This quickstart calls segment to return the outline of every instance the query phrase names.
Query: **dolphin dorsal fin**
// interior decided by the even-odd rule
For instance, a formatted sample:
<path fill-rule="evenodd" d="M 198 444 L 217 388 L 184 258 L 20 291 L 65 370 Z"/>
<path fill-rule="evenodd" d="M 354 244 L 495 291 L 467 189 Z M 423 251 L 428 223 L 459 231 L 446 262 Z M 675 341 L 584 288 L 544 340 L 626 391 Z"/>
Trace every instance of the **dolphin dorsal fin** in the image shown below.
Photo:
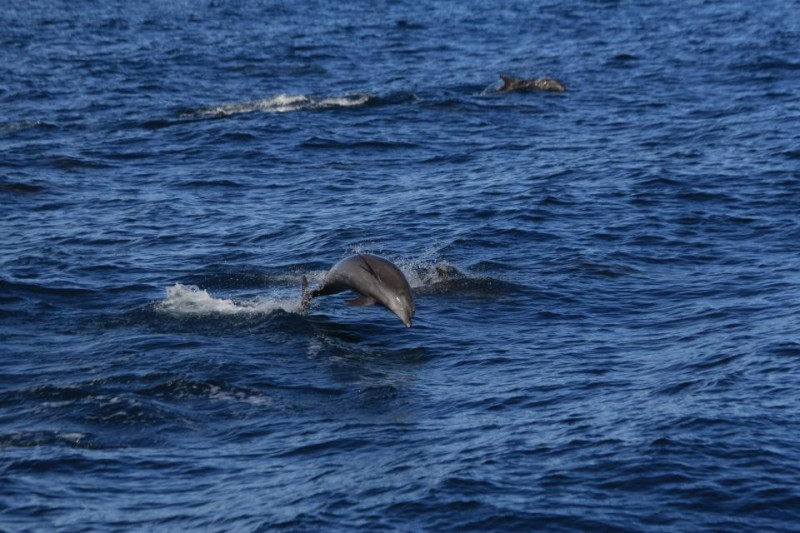
<path fill-rule="evenodd" d="M 361 254 L 357 254 L 361 260 L 363 264 L 361 268 L 365 270 L 373 276 L 377 280 L 382 282 L 381 278 L 371 265 L 369 263 L 365 257 Z"/>
<path fill-rule="evenodd" d="M 510 90 L 514 87 L 513 86 L 516 81 L 513 77 L 505 75 L 501 75 L 500 77 L 503 82 L 503 86 L 498 90 L 502 91 L 506 90 Z"/>

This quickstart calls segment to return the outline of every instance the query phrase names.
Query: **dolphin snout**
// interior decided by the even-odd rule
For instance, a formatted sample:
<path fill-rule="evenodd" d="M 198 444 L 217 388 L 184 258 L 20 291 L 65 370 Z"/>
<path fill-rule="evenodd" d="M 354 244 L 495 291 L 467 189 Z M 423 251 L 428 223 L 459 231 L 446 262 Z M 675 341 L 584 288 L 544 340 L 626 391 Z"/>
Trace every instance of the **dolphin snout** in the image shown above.
<path fill-rule="evenodd" d="M 412 326 L 413 310 L 411 310 L 407 307 L 398 308 L 392 309 L 390 308 L 395 315 L 400 319 L 407 328 L 409 328 Z"/>

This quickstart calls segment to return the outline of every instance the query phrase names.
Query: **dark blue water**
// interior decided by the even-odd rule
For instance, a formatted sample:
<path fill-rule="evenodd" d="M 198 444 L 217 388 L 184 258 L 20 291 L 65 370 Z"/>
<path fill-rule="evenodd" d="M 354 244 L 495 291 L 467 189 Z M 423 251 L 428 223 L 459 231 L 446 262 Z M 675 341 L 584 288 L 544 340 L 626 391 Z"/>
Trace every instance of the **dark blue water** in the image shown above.
<path fill-rule="evenodd" d="M 0 11 L 0 529 L 6 531 L 354 531 L 799 531 L 800 513 L 800 2 L 645 1 L 433 2 L 74 2 L 10 0 Z M 385 309 L 347 307 L 340 296 L 316 299 L 308 315 L 299 313 L 301 277 L 317 282 L 333 263 L 355 251 L 378 253 L 400 264 L 414 288 L 418 310 L 411 330 Z M 557 77 L 569 87 L 566 93 L 497 93 L 500 74 Z"/>

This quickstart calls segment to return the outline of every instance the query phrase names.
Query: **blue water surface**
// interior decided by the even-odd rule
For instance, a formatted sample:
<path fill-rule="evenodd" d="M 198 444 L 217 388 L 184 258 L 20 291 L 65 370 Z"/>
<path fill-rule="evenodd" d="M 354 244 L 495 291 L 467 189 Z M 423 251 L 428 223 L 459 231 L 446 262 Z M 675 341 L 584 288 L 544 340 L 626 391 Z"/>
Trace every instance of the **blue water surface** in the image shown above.
<path fill-rule="evenodd" d="M 596 0 L 485 3 L 476 0 L 367 2 L 5 0 L 0 16 L 0 531 L 798 531 L 800 516 L 800 2 Z M 341 296 L 317 298 L 306 315 L 299 309 L 302 277 L 316 284 L 332 264 L 355 251 L 379 254 L 398 263 L 414 289 L 417 312 L 410 330 L 384 308 L 345 306 Z M 502 73 L 522 78 L 555 77 L 568 86 L 566 93 L 498 92 Z"/>

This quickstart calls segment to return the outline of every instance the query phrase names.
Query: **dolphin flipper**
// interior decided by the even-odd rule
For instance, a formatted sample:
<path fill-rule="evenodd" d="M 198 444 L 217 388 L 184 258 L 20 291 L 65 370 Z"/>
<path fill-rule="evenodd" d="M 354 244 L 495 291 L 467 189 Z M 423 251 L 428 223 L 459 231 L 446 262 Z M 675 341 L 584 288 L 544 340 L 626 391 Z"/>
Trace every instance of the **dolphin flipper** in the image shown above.
<path fill-rule="evenodd" d="M 360 297 L 350 300 L 345 301 L 346 304 L 353 306 L 368 306 L 376 304 L 378 302 L 372 297 L 364 296 L 360 296 Z"/>

